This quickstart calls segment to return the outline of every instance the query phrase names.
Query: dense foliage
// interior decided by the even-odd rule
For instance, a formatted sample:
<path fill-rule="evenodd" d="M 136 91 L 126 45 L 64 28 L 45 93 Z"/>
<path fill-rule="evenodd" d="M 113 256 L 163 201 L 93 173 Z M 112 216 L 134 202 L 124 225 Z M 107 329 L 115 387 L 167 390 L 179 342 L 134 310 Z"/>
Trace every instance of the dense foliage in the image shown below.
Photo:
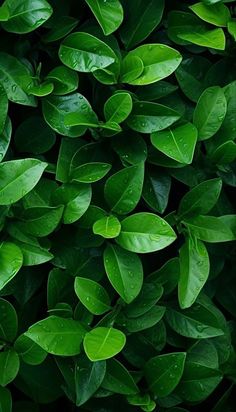
<path fill-rule="evenodd" d="M 78 411 L 97 412 L 135 411 L 182 412 L 208 410 L 212 412 L 233 412 L 234 408 L 236 373 L 236 303 L 235 258 L 236 222 L 234 202 L 236 179 L 236 42 L 236 7 L 233 1 L 204 0 L 200 2 L 171 0 L 4 0 L 0 7 L 0 290 L 0 412 Z"/>

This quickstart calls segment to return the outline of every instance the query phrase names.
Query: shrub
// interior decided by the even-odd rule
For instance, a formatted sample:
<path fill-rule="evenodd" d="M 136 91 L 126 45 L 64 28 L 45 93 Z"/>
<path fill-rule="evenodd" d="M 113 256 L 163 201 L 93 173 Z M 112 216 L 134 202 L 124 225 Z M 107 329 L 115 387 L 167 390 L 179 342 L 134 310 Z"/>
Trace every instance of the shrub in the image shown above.
<path fill-rule="evenodd" d="M 0 411 L 5 412 L 28 412 L 71 410 L 102 412 L 130 411 L 187 412 L 206 408 L 212 412 L 232 411 L 236 377 L 235 336 L 236 296 L 234 266 L 235 262 L 236 216 L 234 206 L 236 179 L 236 103 L 235 48 L 236 33 L 235 1 L 204 0 L 200 2 L 164 0 L 5 0 L 0 7 L 1 34 L 0 59 L 0 222 L 1 233 L 0 254 Z"/>

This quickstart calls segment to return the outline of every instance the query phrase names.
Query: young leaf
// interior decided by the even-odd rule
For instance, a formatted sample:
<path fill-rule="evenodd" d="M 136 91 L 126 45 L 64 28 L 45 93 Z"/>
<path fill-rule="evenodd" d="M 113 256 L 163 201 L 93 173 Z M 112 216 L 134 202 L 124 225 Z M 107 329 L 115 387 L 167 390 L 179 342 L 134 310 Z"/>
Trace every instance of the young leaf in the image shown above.
<path fill-rule="evenodd" d="M 121 228 L 121 225 L 118 219 L 114 216 L 106 216 L 96 221 L 93 225 L 93 232 L 96 234 L 100 235 L 105 238 L 114 238 L 118 236 L 120 232 Z"/>
<path fill-rule="evenodd" d="M 210 267 L 209 256 L 206 248 L 204 244 L 199 240 L 195 239 L 187 238 L 184 244 L 180 250 L 180 277 L 178 285 L 178 296 L 180 307 L 183 309 L 190 307 L 195 301 L 201 290 L 205 284 L 208 278 Z"/>
<path fill-rule="evenodd" d="M 85 352 L 88 357 L 91 361 L 99 361 L 103 360 L 108 359 L 114 356 L 122 350 L 126 342 L 126 338 L 123 332 L 119 330 L 114 328 L 101 327 L 97 327 L 85 335 L 83 343 Z"/>
<path fill-rule="evenodd" d="M 134 254 L 124 250 L 118 246 L 110 244 L 106 248 L 104 252 L 104 264 L 107 276 L 113 287 L 126 303 L 129 303 L 133 301 L 139 293 L 141 289 L 143 281 L 143 270 L 141 261 L 138 256 Z"/>
<path fill-rule="evenodd" d="M 166 221 L 158 216 L 151 213 L 144 213 L 140 212 L 130 216 L 124 219 L 121 223 L 121 230 L 120 234 L 116 239 L 117 243 L 125 249 L 132 252 L 141 253 L 148 253 L 163 249 L 172 243 L 176 238 L 176 234 Z"/>
<path fill-rule="evenodd" d="M 226 27 L 228 22 L 230 18 L 230 14 L 229 10 L 225 5 L 221 3 L 212 5 L 206 5 L 201 2 L 200 2 L 188 7 L 196 14 L 196 15 L 206 22 L 214 25 L 220 27 Z"/>
<path fill-rule="evenodd" d="M 132 99 L 130 94 L 122 91 L 122 92 L 117 93 L 112 95 L 106 102 L 104 106 L 104 115 L 107 122 L 113 122 L 120 123 L 124 121 L 129 115 L 132 109 Z"/>
<path fill-rule="evenodd" d="M 110 309 L 110 298 L 105 288 L 94 281 L 86 278 L 76 277 L 74 285 L 75 291 L 76 294 L 85 307 L 92 313 L 96 315 L 102 315 Z"/>
<path fill-rule="evenodd" d="M 77 321 L 70 319 L 61 318 L 56 316 L 51 316 L 32 325 L 25 334 L 28 337 L 36 343 L 41 347 L 47 352 L 51 354 L 65 356 L 73 356 L 79 354 L 81 350 L 81 344 L 83 340 L 84 336 L 86 332 L 84 326 Z"/>

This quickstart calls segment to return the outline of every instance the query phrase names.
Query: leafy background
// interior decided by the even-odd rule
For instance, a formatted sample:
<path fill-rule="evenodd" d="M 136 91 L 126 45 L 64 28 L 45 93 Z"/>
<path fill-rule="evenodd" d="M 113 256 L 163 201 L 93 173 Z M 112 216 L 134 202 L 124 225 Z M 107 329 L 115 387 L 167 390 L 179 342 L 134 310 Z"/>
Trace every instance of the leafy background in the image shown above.
<path fill-rule="evenodd" d="M 236 181 L 236 87 L 235 70 L 236 10 L 234 1 L 205 0 L 201 2 L 164 0 L 86 0 L 82 1 L 6 0 L 0 4 L 0 229 L 0 412 L 30 412 L 66 410 L 97 411 L 153 411 L 188 412 L 206 408 L 212 412 L 234 411 L 236 371 L 236 323 L 235 256 L 236 220 L 234 200 Z"/>

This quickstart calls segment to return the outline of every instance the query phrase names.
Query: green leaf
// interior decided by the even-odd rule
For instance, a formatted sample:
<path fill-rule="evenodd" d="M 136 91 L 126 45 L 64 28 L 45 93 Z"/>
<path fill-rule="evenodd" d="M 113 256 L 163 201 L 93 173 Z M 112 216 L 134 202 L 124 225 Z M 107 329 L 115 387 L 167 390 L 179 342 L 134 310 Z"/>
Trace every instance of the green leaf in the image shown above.
<path fill-rule="evenodd" d="M 42 237 L 47 236 L 55 230 L 59 224 L 61 220 L 64 208 L 61 205 L 56 207 L 29 207 L 22 213 L 20 218 L 21 220 L 18 225 L 20 229 L 24 232 L 37 237 Z"/>
<path fill-rule="evenodd" d="M 105 35 L 108 35 L 117 30 L 121 24 L 123 20 L 123 9 L 121 4 L 119 0 L 106 0 L 104 3 L 104 0 L 86 0 L 86 2 L 90 8 L 101 27 Z"/>
<path fill-rule="evenodd" d="M 168 204 L 169 196 L 171 185 L 171 180 L 169 175 L 158 170 L 148 170 L 145 174 L 142 196 L 147 204 L 155 211 L 161 214 L 164 212 Z"/>
<path fill-rule="evenodd" d="M 194 112 L 193 119 L 193 124 L 197 127 L 198 131 L 198 140 L 204 140 L 208 139 L 214 135 L 220 128 L 224 120 L 226 114 L 227 108 L 227 102 L 223 90 L 218 86 L 214 86 L 206 89 L 200 97 L 198 101 Z"/>
<path fill-rule="evenodd" d="M 48 2 L 44 0 L 34 0 L 32 5 L 32 1 L 28 0 L 4 0 L 4 6 L 8 9 L 9 15 L 8 20 L 2 24 L 5 30 L 13 33 L 22 34 L 28 33 L 36 29 L 47 21 L 53 12 L 52 8 Z"/>
<path fill-rule="evenodd" d="M 185 45 L 189 43 L 192 43 L 196 45 L 201 46 L 212 48 L 218 50 L 225 50 L 225 36 L 223 30 L 220 28 L 209 30 L 208 26 L 195 16 L 192 14 L 180 11 L 171 11 L 168 16 L 168 34 L 171 40 L 178 44 Z"/>
<path fill-rule="evenodd" d="M 18 324 L 17 314 L 12 304 L 6 300 L 1 298 L 0 299 L 0 309 L 1 307 L 0 316 L 0 340 L 7 341 L 5 342 L 10 342 L 14 340 L 17 334 Z"/>
<path fill-rule="evenodd" d="M 69 179 L 70 166 L 71 160 L 76 152 L 84 143 L 82 139 L 78 139 L 62 138 L 58 156 L 56 172 L 56 180 L 61 182 L 66 183 Z"/>
<path fill-rule="evenodd" d="M 6 92 L 8 99 L 13 102 L 23 105 L 31 106 L 35 106 L 36 104 L 34 96 L 29 96 L 27 93 L 28 88 L 32 85 L 32 79 L 30 71 L 27 66 L 22 63 L 15 57 L 3 52 L 0 52 L 0 82 Z"/>
<path fill-rule="evenodd" d="M 0 286 L 0 290 L 9 282 L 11 281 L 20 269 L 23 263 L 23 256 L 21 251 L 19 247 L 13 243 L 9 242 L 2 242 L 0 245 L 0 262 L 1 271 Z"/>
<path fill-rule="evenodd" d="M 0 187 L 0 205 L 4 205 L 11 204 L 16 202 L 30 192 L 37 183 L 42 175 L 43 172 L 47 166 L 47 163 L 34 159 L 24 159 L 20 160 L 15 160 L 4 162 L 0 164 L 0 174 L 1 178 Z"/>
<path fill-rule="evenodd" d="M 104 264 L 107 276 L 110 282 L 114 288 L 126 303 L 129 303 L 133 301 L 139 293 L 141 289 L 143 281 L 143 270 L 141 261 L 138 256 L 134 254 L 124 250 L 118 246 L 109 243 L 104 252 Z"/>
<path fill-rule="evenodd" d="M 200 56 L 196 56 L 192 55 L 194 56 L 184 59 L 175 72 L 176 77 L 180 87 L 183 92 L 191 101 L 196 102 L 199 98 L 201 94 L 205 89 L 204 78 L 206 72 L 211 66 L 210 62 L 204 57 Z"/>
<path fill-rule="evenodd" d="M 179 205 L 178 214 L 181 219 L 185 216 L 186 217 L 197 216 L 200 214 L 206 214 L 213 208 L 217 201 L 221 192 L 222 186 L 222 181 L 218 177 L 214 179 L 206 180 L 193 188 L 184 195 L 181 200 Z"/>
<path fill-rule="evenodd" d="M 70 179 L 73 181 L 84 183 L 92 183 L 97 181 L 101 179 L 108 173 L 111 168 L 111 165 L 107 163 L 97 162 L 89 162 L 91 163 L 86 163 L 82 165 L 72 168 L 70 175 Z"/>
<path fill-rule="evenodd" d="M 126 342 L 126 338 L 123 332 L 119 330 L 114 328 L 100 327 L 96 327 L 85 335 L 83 344 L 85 352 L 88 357 L 91 361 L 98 361 L 111 358 L 120 352 L 123 348 Z"/>
<path fill-rule="evenodd" d="M 7 117 L 6 120 L 3 132 L 0 135 L 0 162 L 1 162 L 6 154 L 9 147 L 11 137 L 12 129 L 12 125 L 9 117 Z"/>
<path fill-rule="evenodd" d="M 47 352 L 34 342 L 28 337 L 26 335 L 22 334 L 16 340 L 14 344 L 14 348 L 22 360 L 26 363 L 32 365 L 38 365 L 42 363 L 45 359 L 47 355 Z"/>
<path fill-rule="evenodd" d="M 112 146 L 115 151 L 119 156 L 121 160 L 124 165 L 129 164 L 133 165 L 138 164 L 146 160 L 147 156 L 147 147 L 145 141 L 142 136 L 130 130 L 128 133 L 121 133 L 118 140 L 115 136 L 112 141 Z"/>
<path fill-rule="evenodd" d="M 194 303 L 207 280 L 209 275 L 210 265 L 208 253 L 206 248 L 204 244 L 200 241 L 195 239 L 187 238 L 184 244 L 180 250 L 180 277 L 178 285 L 178 296 L 180 307 L 183 309 L 190 307 Z"/>
<path fill-rule="evenodd" d="M 74 18 L 75 17 L 67 16 L 63 15 L 63 20 L 59 15 L 58 18 L 53 19 L 53 23 L 48 32 L 42 36 L 43 41 L 46 43 L 50 43 L 59 40 L 67 35 L 76 27 L 78 23 L 78 19 Z"/>
<path fill-rule="evenodd" d="M 118 219 L 114 216 L 106 216 L 96 221 L 93 225 L 93 233 L 101 236 L 105 238 L 114 238 L 118 236 L 120 232 L 121 228 L 121 225 Z"/>
<path fill-rule="evenodd" d="M 42 107 L 45 120 L 51 128 L 61 135 L 71 137 L 76 137 L 80 136 L 84 134 L 87 128 L 90 121 L 97 122 L 97 118 L 90 105 L 86 98 L 82 95 L 78 93 L 75 93 L 64 96 L 54 96 L 52 95 L 44 99 Z M 71 125 L 68 123 L 72 123 Z"/>
<path fill-rule="evenodd" d="M 8 108 L 8 100 L 7 95 L 5 91 L 5 90 L 1 84 L 0 85 L 0 104 L 1 102 L 0 110 L 0 134 L 2 134 L 3 133 L 6 120 L 7 116 Z"/>
<path fill-rule="evenodd" d="M 128 332 L 133 333 L 139 332 L 148 329 L 148 330 L 152 327 L 156 325 L 163 318 L 165 311 L 165 307 L 161 306 L 154 306 L 151 308 L 145 313 L 137 317 L 131 318 L 125 318 L 121 317 L 120 322 L 120 324 L 126 328 Z"/>
<path fill-rule="evenodd" d="M 140 212 L 130 216 L 124 219 L 121 223 L 121 230 L 120 235 L 116 239 L 117 243 L 125 249 L 133 252 L 140 253 L 148 253 L 163 249 L 172 243 L 176 238 L 175 232 L 173 230 L 165 220 L 156 215 L 149 213 Z"/>
<path fill-rule="evenodd" d="M 143 133 L 151 133 L 159 131 L 165 129 L 170 126 L 180 118 L 179 113 L 172 109 L 163 105 L 157 103 L 149 102 L 135 102 L 131 113 L 126 122 L 131 129 Z"/>
<path fill-rule="evenodd" d="M 159 0 L 158 3 L 153 0 L 147 0 L 144 2 L 141 0 L 136 1 L 132 0 L 129 0 L 129 2 L 124 2 L 125 17 L 126 17 L 120 31 L 120 36 L 127 49 L 129 49 L 138 44 L 150 35 L 150 34 L 156 27 L 160 23 L 164 9 L 164 0 Z"/>
<path fill-rule="evenodd" d="M 182 376 L 184 369 L 186 354 L 185 352 L 171 353 L 160 355 L 150 359 L 145 366 L 145 376 L 149 386 L 149 390 L 151 390 L 154 394 L 160 398 L 167 396 L 172 393 L 178 384 Z"/>
<path fill-rule="evenodd" d="M 234 161 L 236 157 L 236 144 L 232 141 L 228 141 L 216 148 L 216 150 L 209 154 L 209 156 L 212 162 L 220 165 L 227 164 L 228 164 Z"/>
<path fill-rule="evenodd" d="M 204 339 L 218 336 L 222 336 L 224 333 L 220 326 L 218 321 L 215 316 L 209 308 L 204 306 L 201 302 L 197 300 L 193 305 L 193 306 L 182 311 L 179 309 L 172 308 L 168 308 L 165 315 L 168 323 L 175 332 L 182 336 L 195 339 Z"/>
<path fill-rule="evenodd" d="M 236 40 L 236 21 L 234 20 L 230 20 L 232 21 L 228 21 L 227 25 L 228 31 L 231 35 L 233 38 L 235 42 Z"/>
<path fill-rule="evenodd" d="M 85 213 L 89 206 L 91 201 L 92 192 L 91 191 L 91 186 L 86 184 L 78 183 L 72 183 L 68 184 L 64 184 L 57 189 L 53 194 L 53 203 L 59 205 L 65 205 L 62 219 L 64 224 L 70 224 L 76 221 Z"/>
<path fill-rule="evenodd" d="M 105 184 L 104 188 L 104 192 L 105 198 L 112 211 L 121 214 L 127 214 L 131 212 L 137 205 L 139 201 L 141 196 L 144 176 L 144 164 L 140 162 L 140 164 L 128 167 L 121 170 L 109 177 Z"/>
<path fill-rule="evenodd" d="M 122 92 L 117 93 L 112 95 L 106 102 L 104 106 L 104 115 L 107 122 L 110 121 L 114 122 L 119 123 L 123 122 L 128 116 L 131 112 L 132 108 L 132 99 L 130 94 L 122 91 Z"/>
<path fill-rule="evenodd" d="M 128 371 L 120 362 L 115 359 L 109 359 L 107 362 L 106 373 L 105 377 L 102 383 L 102 387 L 107 390 L 112 392 L 121 394 L 126 395 L 131 395 L 137 393 L 139 390 L 133 379 L 131 375 Z"/>
<path fill-rule="evenodd" d="M 82 32 L 77 32 L 71 34 L 65 38 L 61 44 L 59 51 L 59 57 L 63 64 L 74 70 L 81 72 L 94 72 L 95 70 L 102 69 L 110 65 L 115 62 L 116 56 L 112 49 L 105 43 L 96 37 L 88 33 Z"/>
<path fill-rule="evenodd" d="M 228 8 L 223 4 L 221 3 L 210 5 L 206 5 L 201 2 L 200 2 L 188 7 L 196 14 L 196 15 L 206 22 L 214 25 L 220 27 L 226 27 L 228 22 L 230 18 L 230 12 Z"/>
<path fill-rule="evenodd" d="M 61 318 L 56 316 L 51 316 L 32 325 L 25 334 L 28 337 L 41 347 L 47 352 L 51 354 L 65 356 L 73 356 L 79 354 L 81 350 L 81 344 L 84 336 L 86 332 L 85 328 L 77 321 L 70 319 Z"/>
<path fill-rule="evenodd" d="M 9 12 L 7 7 L 5 7 L 4 3 L 1 7 L 0 5 L 0 21 L 4 21 L 3 22 L 8 20 L 9 16 Z"/>
<path fill-rule="evenodd" d="M 3 412 L 11 412 L 12 410 L 12 401 L 11 392 L 6 388 L 4 388 L 0 386 L 0 407 L 2 411 Z"/>
<path fill-rule="evenodd" d="M 78 87 L 79 80 L 76 72 L 64 66 L 58 66 L 53 69 L 47 74 L 46 79 L 47 80 L 53 83 L 54 87 L 53 90 L 53 94 L 56 95 L 64 95 L 72 92 L 76 90 Z"/>
<path fill-rule="evenodd" d="M 104 287 L 100 285 L 96 282 L 92 280 L 80 277 L 76 277 L 74 285 L 75 291 L 76 294 L 82 303 L 89 311 L 95 315 L 102 315 L 110 309 L 110 298 L 107 292 Z"/>
<path fill-rule="evenodd" d="M 83 405 L 99 388 L 104 378 L 106 371 L 106 362 L 104 361 L 92 362 L 84 356 L 77 359 L 77 366 L 75 369 L 75 376 L 76 398 L 76 405 L 79 406 Z"/>
<path fill-rule="evenodd" d="M 123 83 L 129 83 L 138 78 L 142 73 L 144 69 L 144 65 L 142 60 L 137 56 L 133 56 L 129 54 L 127 54 L 124 58 L 121 63 L 121 67 L 120 80 Z"/>
<path fill-rule="evenodd" d="M 153 146 L 169 157 L 181 163 L 190 164 L 192 161 L 197 140 L 197 129 L 192 123 L 186 123 L 179 126 L 174 127 L 163 131 L 156 132 L 151 135 L 151 141 Z"/>
<path fill-rule="evenodd" d="M 0 384 L 1 386 L 5 386 L 9 384 L 9 383 L 13 381 L 18 373 L 20 364 L 19 358 L 17 354 L 14 349 L 10 348 L 10 349 L 0 353 L 0 368 L 1 372 L 0 379 Z"/>
<path fill-rule="evenodd" d="M 142 60 L 144 67 L 143 71 L 139 77 L 129 82 L 129 84 L 133 85 L 137 85 L 141 86 L 153 83 L 167 77 L 173 73 L 179 65 L 181 63 L 182 57 L 179 52 L 172 48 L 163 44 L 145 44 L 135 49 L 128 53 L 128 56 L 132 56 L 138 57 Z"/>
<path fill-rule="evenodd" d="M 197 238 L 204 241 L 212 243 L 223 242 L 232 241 L 230 240 L 235 240 L 235 236 L 228 226 L 222 222 L 219 218 L 212 216 L 205 216 L 199 215 L 199 216 L 189 219 L 184 223 Z"/>
<path fill-rule="evenodd" d="M 161 297 L 163 293 L 164 290 L 162 286 L 158 284 L 150 283 L 144 283 L 141 290 L 139 294 L 132 303 L 129 304 L 125 310 L 125 313 L 127 317 L 132 318 L 138 318 L 142 315 L 149 311 L 158 301 Z"/>

